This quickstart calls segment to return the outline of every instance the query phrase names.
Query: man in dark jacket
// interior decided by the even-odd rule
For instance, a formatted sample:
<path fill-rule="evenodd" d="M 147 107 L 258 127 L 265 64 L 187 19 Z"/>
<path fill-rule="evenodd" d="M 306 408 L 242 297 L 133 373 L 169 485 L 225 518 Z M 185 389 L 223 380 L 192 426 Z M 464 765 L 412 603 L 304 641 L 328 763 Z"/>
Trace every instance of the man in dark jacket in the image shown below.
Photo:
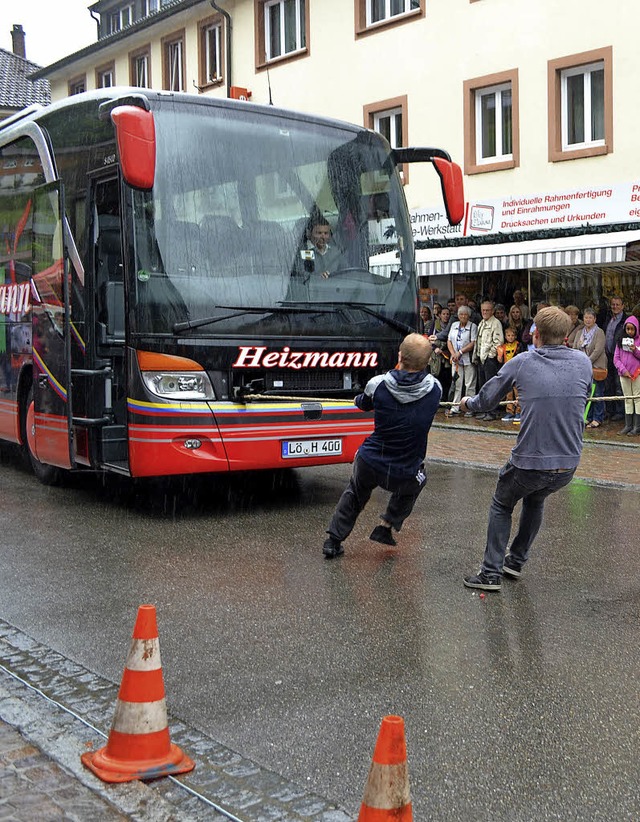
<path fill-rule="evenodd" d="M 416 501 L 426 482 L 424 463 L 426 453 L 428 433 L 441 398 L 441 384 L 427 371 L 432 349 L 430 342 L 420 334 L 410 334 L 400 344 L 397 368 L 369 380 L 363 393 L 357 396 L 353 402 L 363 411 L 374 411 L 374 432 L 364 442 L 357 452 L 349 485 L 342 494 L 327 530 L 328 536 L 323 547 L 324 556 L 329 560 L 345 553 L 342 543 L 350 534 L 360 513 L 376 487 L 381 487 L 392 493 L 385 512 L 381 517 L 381 522 L 370 535 L 370 539 L 388 545 L 396 545 L 391 528 L 399 531 L 412 510 Z"/>
<path fill-rule="evenodd" d="M 603 328 L 605 332 L 608 376 L 605 385 L 605 396 L 622 396 L 622 390 L 618 373 L 613 361 L 613 357 L 617 345 L 624 335 L 624 327 L 627 316 L 624 310 L 623 298 L 615 294 L 610 300 L 610 310 Z M 618 421 L 624 419 L 624 404 L 621 400 L 608 403 L 605 412 L 607 417 L 613 421 Z"/>

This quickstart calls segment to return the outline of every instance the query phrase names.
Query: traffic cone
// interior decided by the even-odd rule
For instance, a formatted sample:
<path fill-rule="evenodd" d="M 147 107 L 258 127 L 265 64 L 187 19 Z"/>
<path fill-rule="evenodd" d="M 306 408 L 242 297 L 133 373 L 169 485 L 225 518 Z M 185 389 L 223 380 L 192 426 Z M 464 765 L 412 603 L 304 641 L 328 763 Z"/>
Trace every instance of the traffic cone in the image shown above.
<path fill-rule="evenodd" d="M 139 609 L 133 633 L 133 637 L 120 688 L 114 717 L 107 745 L 95 752 L 81 754 L 82 763 L 105 782 L 115 783 L 143 779 L 151 779 L 192 770 L 196 765 L 180 748 L 170 742 L 155 607 L 151 605 L 141 605 Z"/>
<path fill-rule="evenodd" d="M 402 717 L 390 715 L 383 718 L 375 748 L 362 803 L 357 822 L 412 822 L 413 818 L 410 797 L 404 729 L 404 722 Z"/>

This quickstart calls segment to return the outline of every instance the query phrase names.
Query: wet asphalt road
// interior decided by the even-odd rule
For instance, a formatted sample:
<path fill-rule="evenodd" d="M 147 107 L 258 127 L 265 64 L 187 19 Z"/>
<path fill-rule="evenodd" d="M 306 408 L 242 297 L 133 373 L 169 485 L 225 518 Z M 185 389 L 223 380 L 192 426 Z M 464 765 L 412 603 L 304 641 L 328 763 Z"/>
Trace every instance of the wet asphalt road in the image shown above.
<path fill-rule="evenodd" d="M 383 507 L 383 494 L 375 495 L 340 558 L 327 563 L 320 554 L 324 528 L 349 474 L 349 466 L 308 469 L 276 478 L 264 475 L 225 481 L 197 480 L 187 486 L 78 479 L 67 489 L 45 488 L 5 455 L 0 466 L 0 618 L 116 683 L 120 681 L 138 605 L 149 601 L 157 606 L 165 682 L 170 712 L 231 748 L 336 802 L 352 815 L 358 810 L 381 717 L 396 712 L 405 718 L 415 820 L 631 820 L 640 818 L 640 703 L 638 696 L 640 621 L 640 492 L 577 483 L 548 500 L 545 524 L 524 577 L 483 598 L 461 587 L 462 575 L 478 567 L 495 472 L 441 464 L 431 465 L 428 485 L 394 550 L 369 542 L 368 535 Z"/>

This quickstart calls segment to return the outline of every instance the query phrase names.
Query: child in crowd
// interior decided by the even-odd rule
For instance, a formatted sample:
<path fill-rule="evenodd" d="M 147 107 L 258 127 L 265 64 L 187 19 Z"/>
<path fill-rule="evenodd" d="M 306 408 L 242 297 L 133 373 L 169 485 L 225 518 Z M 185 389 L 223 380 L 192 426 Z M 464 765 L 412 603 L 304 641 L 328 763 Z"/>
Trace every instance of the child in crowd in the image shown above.
<path fill-rule="evenodd" d="M 632 315 L 625 320 L 624 333 L 615 348 L 613 361 L 620 377 L 620 382 L 625 398 L 625 425 L 620 433 L 630 435 L 640 435 L 640 324 L 637 318 Z"/>
<path fill-rule="evenodd" d="M 505 329 L 505 342 L 497 348 L 497 356 L 498 362 L 502 365 L 510 360 L 522 350 L 522 346 L 517 339 L 517 332 L 515 328 L 508 325 Z M 506 406 L 506 413 L 502 420 L 504 422 L 520 423 L 520 409 L 517 403 L 517 392 L 515 387 L 507 394 L 506 399 L 510 401 L 510 404 Z"/>

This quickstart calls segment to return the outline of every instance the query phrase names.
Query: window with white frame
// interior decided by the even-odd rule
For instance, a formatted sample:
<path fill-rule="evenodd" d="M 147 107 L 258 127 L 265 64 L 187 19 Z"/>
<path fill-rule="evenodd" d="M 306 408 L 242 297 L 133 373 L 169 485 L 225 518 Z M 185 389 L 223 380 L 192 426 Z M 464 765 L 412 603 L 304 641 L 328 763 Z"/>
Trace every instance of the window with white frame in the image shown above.
<path fill-rule="evenodd" d="M 366 0 L 366 25 L 370 26 L 410 12 L 420 8 L 420 4 L 419 0 Z"/>
<path fill-rule="evenodd" d="M 267 0 L 263 6 L 264 18 L 265 59 L 269 61 L 306 48 L 305 0 Z"/>
<path fill-rule="evenodd" d="M 97 88 L 108 88 L 114 86 L 114 73 L 113 68 L 109 68 L 104 70 L 99 70 L 97 73 L 97 82 L 96 84 Z"/>
<path fill-rule="evenodd" d="M 69 81 L 68 87 L 69 91 L 69 96 L 85 92 L 86 88 L 86 79 L 83 75 L 82 77 L 75 78 Z"/>
<path fill-rule="evenodd" d="M 512 90 L 510 82 L 490 87 L 475 90 L 476 152 L 476 161 L 479 164 L 513 159 L 513 129 Z"/>
<path fill-rule="evenodd" d="M 149 88 L 149 52 L 135 55 L 132 58 L 131 66 L 132 84 L 137 87 L 145 88 Z"/>
<path fill-rule="evenodd" d="M 515 168 L 520 165 L 519 148 L 519 79 L 517 69 L 508 69 L 500 72 L 464 80 L 463 85 L 464 173 L 469 174 L 487 173 Z"/>
<path fill-rule="evenodd" d="M 212 83 L 220 80 L 222 76 L 221 65 L 221 24 L 214 24 L 203 27 L 202 34 L 202 41 L 204 61 L 204 75 L 203 79 L 204 83 Z"/>
<path fill-rule="evenodd" d="M 404 146 L 408 131 L 408 104 L 407 95 L 397 97 L 379 101 L 365 105 L 363 109 L 364 118 L 363 122 L 366 127 L 375 130 L 386 138 L 392 148 L 398 148 Z M 400 167 L 400 174 L 404 184 L 408 184 L 409 167 L 406 163 Z"/>
<path fill-rule="evenodd" d="M 133 3 L 122 7 L 110 13 L 108 19 L 107 34 L 112 34 L 130 25 L 134 22 L 134 6 Z"/>
<path fill-rule="evenodd" d="M 605 145 L 605 76 L 604 65 L 601 61 L 592 64 L 567 69 L 561 72 L 561 115 L 562 145 L 563 149 L 574 149 L 584 147 Z"/>
<path fill-rule="evenodd" d="M 159 9 L 159 0 L 143 0 L 143 7 L 142 5 L 143 13 L 143 18 L 158 11 Z"/>
<path fill-rule="evenodd" d="M 177 41 L 168 45 L 168 52 L 169 84 L 169 89 L 173 91 L 183 91 L 184 85 L 182 71 L 182 41 Z"/>
<path fill-rule="evenodd" d="M 383 135 L 394 149 L 403 145 L 403 116 L 402 107 L 379 111 L 373 113 L 373 129 Z"/>
<path fill-rule="evenodd" d="M 560 162 L 605 155 L 614 152 L 613 82 L 613 46 L 606 46 L 585 52 L 563 56 L 548 61 L 547 67 L 548 97 L 548 149 L 550 162 Z"/>

